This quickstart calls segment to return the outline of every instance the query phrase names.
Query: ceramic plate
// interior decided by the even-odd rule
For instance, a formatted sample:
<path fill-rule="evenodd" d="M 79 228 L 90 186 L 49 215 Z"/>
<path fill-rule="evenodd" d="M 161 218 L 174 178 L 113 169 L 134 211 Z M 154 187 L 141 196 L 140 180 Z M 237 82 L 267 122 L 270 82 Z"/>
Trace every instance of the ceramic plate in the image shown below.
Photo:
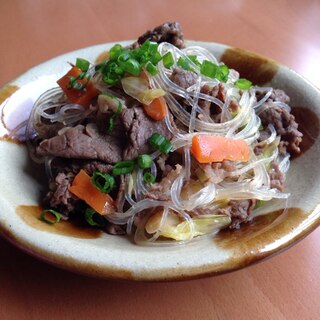
<path fill-rule="evenodd" d="M 25 144 L 18 144 L 3 138 L 5 131 L 1 124 L 0 131 L 0 171 L 1 183 L 0 206 L 0 234 L 19 247 L 35 256 L 54 265 L 76 272 L 98 277 L 107 278 L 153 281 L 186 279 L 209 275 L 213 275 L 241 268 L 270 256 L 287 248 L 305 236 L 319 225 L 320 217 L 320 189 L 317 184 L 320 178 L 319 160 L 320 141 L 319 137 L 320 91 L 293 71 L 270 60 L 253 53 L 219 44 L 189 41 L 187 45 L 201 45 L 213 52 L 217 58 L 239 71 L 242 77 L 247 78 L 260 85 L 268 85 L 285 90 L 290 97 L 294 113 L 304 134 L 304 140 L 301 155 L 292 161 L 286 182 L 287 190 L 291 195 L 287 204 L 287 210 L 283 211 L 284 203 L 268 205 L 264 210 L 270 214 L 259 217 L 239 230 L 221 232 L 215 236 L 181 246 L 169 247 L 144 247 L 133 244 L 127 237 L 113 236 L 84 228 L 71 226 L 67 223 L 57 224 L 53 227 L 48 226 L 38 220 L 40 198 L 45 189 L 45 171 L 30 161 Z M 60 56 L 33 68 L 1 89 L 0 97 L 4 111 L 1 119 L 13 127 L 25 119 L 36 98 L 47 89 L 55 85 L 55 81 L 69 69 L 68 62 L 80 56 L 94 62 L 103 51 L 111 47 L 112 43 L 83 49 Z"/>

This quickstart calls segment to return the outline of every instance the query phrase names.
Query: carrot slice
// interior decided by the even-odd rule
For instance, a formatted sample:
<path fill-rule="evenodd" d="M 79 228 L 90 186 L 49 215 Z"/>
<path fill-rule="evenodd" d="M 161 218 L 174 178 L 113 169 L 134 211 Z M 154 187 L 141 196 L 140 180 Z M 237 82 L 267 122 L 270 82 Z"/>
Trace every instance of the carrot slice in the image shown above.
<path fill-rule="evenodd" d="M 148 116 L 157 121 L 160 121 L 164 119 L 167 114 L 167 105 L 163 97 L 158 97 L 160 98 L 156 98 L 148 105 L 143 104 L 144 110 Z"/>
<path fill-rule="evenodd" d="M 73 66 L 64 76 L 57 80 L 57 84 L 59 85 L 66 95 L 69 101 L 69 102 L 77 104 L 84 106 L 89 106 L 91 102 L 100 92 L 99 90 L 94 87 L 92 81 L 87 82 L 86 78 L 76 81 L 86 86 L 85 88 L 80 90 L 74 88 L 70 88 L 70 77 L 74 77 L 76 78 L 83 72 L 79 67 Z"/>
<path fill-rule="evenodd" d="M 203 163 L 220 162 L 224 160 L 241 161 L 245 162 L 249 160 L 250 156 L 250 150 L 247 144 L 244 140 L 237 140 L 220 136 L 198 135 L 193 137 L 192 141 L 192 145 L 190 150 L 192 154 L 196 159 L 199 163 Z"/>
<path fill-rule="evenodd" d="M 69 187 L 69 191 L 85 202 L 96 211 L 100 214 L 103 215 L 109 214 L 115 210 L 115 206 L 114 201 L 109 195 L 102 192 L 92 185 L 90 176 L 83 170 L 81 170 L 76 176 L 73 181 L 72 185 Z"/>

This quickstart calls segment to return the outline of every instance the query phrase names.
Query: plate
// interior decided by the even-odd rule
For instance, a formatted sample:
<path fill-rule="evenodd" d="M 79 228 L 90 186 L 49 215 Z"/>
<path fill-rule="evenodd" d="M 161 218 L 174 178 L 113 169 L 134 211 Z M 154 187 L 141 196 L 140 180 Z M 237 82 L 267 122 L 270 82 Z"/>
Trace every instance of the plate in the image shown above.
<path fill-rule="evenodd" d="M 213 236 L 181 246 L 167 247 L 147 247 L 135 245 L 127 236 L 114 236 L 71 225 L 67 222 L 50 227 L 40 222 L 37 218 L 39 211 L 38 205 L 44 189 L 45 172 L 28 158 L 27 150 L 25 144 L 18 144 L 4 138 L 4 127 L 0 125 L 0 171 L 1 183 L 0 206 L 0 234 L 23 250 L 40 259 L 62 268 L 75 272 L 102 278 L 107 278 L 152 281 L 181 280 L 219 274 L 241 268 L 262 260 L 284 250 L 304 237 L 320 225 L 320 189 L 318 185 L 320 174 L 318 160 L 320 147 L 319 130 L 320 106 L 320 93 L 318 89 L 292 70 L 271 60 L 251 52 L 226 46 L 222 44 L 188 41 L 186 45 L 200 45 L 211 51 L 219 59 L 240 72 L 241 76 L 247 78 L 260 85 L 268 85 L 285 90 L 290 97 L 294 113 L 304 134 L 304 140 L 301 155 L 292 160 L 286 183 L 287 191 L 292 194 L 286 205 L 287 209 L 276 203 L 266 208 L 269 214 L 258 217 L 238 230 L 232 231 L 223 231 Z M 14 126 L 25 119 L 36 98 L 43 92 L 54 85 L 56 80 L 69 69 L 68 62 L 80 57 L 93 61 L 115 43 L 108 43 L 79 50 L 59 56 L 33 68 L 2 88 L 0 94 L 0 100 L 4 109 L 3 117 L 9 125 Z M 126 46 L 130 41 L 120 43 Z"/>

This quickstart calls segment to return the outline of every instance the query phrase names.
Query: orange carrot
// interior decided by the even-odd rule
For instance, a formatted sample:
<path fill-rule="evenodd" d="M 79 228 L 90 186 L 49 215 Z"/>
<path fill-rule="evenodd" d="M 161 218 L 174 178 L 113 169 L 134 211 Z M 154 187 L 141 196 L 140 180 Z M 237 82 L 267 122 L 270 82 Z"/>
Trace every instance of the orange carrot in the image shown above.
<path fill-rule="evenodd" d="M 192 141 L 192 145 L 190 150 L 193 155 L 199 163 L 203 163 L 220 162 L 224 160 L 241 161 L 245 162 L 249 160 L 250 156 L 250 150 L 247 144 L 244 140 L 237 140 L 220 136 L 198 135 L 193 137 Z"/>
<path fill-rule="evenodd" d="M 74 88 L 70 87 L 70 77 L 76 78 L 83 72 L 79 67 L 73 66 L 64 76 L 60 78 L 57 82 L 68 98 L 69 102 L 77 104 L 84 106 L 89 106 L 93 98 L 94 98 L 101 92 L 96 89 L 91 81 L 84 78 L 82 79 L 78 79 L 77 82 L 81 84 L 85 85 L 85 88 L 79 90 Z"/>
<path fill-rule="evenodd" d="M 85 202 L 96 211 L 101 215 L 105 215 L 114 211 L 115 207 L 114 200 L 107 194 L 103 193 L 98 189 L 92 185 L 90 176 L 83 170 L 81 170 L 76 176 L 72 184 L 70 188 L 69 186 L 69 191 Z"/>
<path fill-rule="evenodd" d="M 167 105 L 163 97 L 158 97 L 160 98 L 156 98 L 148 105 L 143 105 L 145 111 L 148 116 L 157 121 L 160 121 L 164 119 L 167 114 Z"/>

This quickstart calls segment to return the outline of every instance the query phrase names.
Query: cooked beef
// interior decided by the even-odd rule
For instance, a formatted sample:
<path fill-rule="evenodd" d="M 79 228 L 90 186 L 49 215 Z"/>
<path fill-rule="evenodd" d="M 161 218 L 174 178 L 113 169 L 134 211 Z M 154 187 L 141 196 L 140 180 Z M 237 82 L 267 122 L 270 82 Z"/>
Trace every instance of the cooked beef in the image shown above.
<path fill-rule="evenodd" d="M 199 178 L 203 183 L 208 182 L 216 184 L 219 183 L 224 180 L 225 177 L 228 176 L 228 173 L 234 171 L 236 168 L 234 162 L 227 160 L 223 160 L 222 162 L 218 162 L 210 164 L 204 164 L 200 165 L 200 170 L 202 171 L 198 171 Z"/>
<path fill-rule="evenodd" d="M 183 48 L 185 47 L 183 34 L 181 28 L 180 24 L 177 22 L 167 22 L 151 30 L 149 30 L 139 37 L 136 43 L 133 44 L 133 47 L 137 45 L 137 44 L 140 45 L 144 43 L 144 42 L 148 40 L 153 41 L 159 43 L 163 42 L 167 42 L 172 44 L 178 48 Z"/>
<path fill-rule="evenodd" d="M 268 107 L 259 115 L 263 126 L 266 127 L 271 123 L 275 128 L 277 134 L 281 136 L 281 147 L 280 151 L 285 154 L 287 151 L 291 154 L 296 154 L 300 153 L 299 145 L 302 140 L 302 133 L 298 129 L 298 125 L 295 120 L 295 117 L 286 110 L 277 106 L 271 105 Z"/>
<path fill-rule="evenodd" d="M 181 68 L 177 68 L 179 67 L 175 68 L 170 76 L 170 80 L 181 88 L 186 89 L 195 84 L 198 76 L 194 73 L 190 71 L 187 71 Z"/>
<path fill-rule="evenodd" d="M 170 200 L 170 190 L 173 183 L 177 178 L 180 174 L 182 170 L 182 166 L 178 164 L 178 165 L 175 166 L 175 169 L 171 169 L 167 174 L 159 183 L 155 183 L 150 186 L 149 192 L 146 196 L 149 198 L 157 200 L 166 201 Z"/>
<path fill-rule="evenodd" d="M 118 225 L 108 222 L 105 230 L 106 230 L 107 233 L 113 235 L 125 235 L 126 233 L 126 227 L 122 225 Z"/>
<path fill-rule="evenodd" d="M 95 171 L 99 171 L 103 173 L 107 173 L 111 172 L 113 166 L 102 162 L 96 161 L 87 161 L 82 164 L 82 169 L 85 170 L 88 175 L 92 175 Z M 80 164 L 81 166 L 81 163 Z"/>
<path fill-rule="evenodd" d="M 279 89 L 273 89 L 271 94 L 267 101 L 271 101 L 282 102 L 288 104 L 290 103 L 290 99 L 289 97 L 283 90 Z M 256 95 L 258 101 L 262 99 L 265 95 L 267 93 L 257 91 Z"/>
<path fill-rule="evenodd" d="M 230 216 L 232 220 L 231 225 L 228 227 L 232 229 L 237 229 L 239 228 L 241 223 L 248 221 L 253 210 L 256 204 L 256 199 L 250 199 L 246 200 L 231 200 L 228 202 L 228 206 L 227 208 L 219 209 L 219 213 L 222 214 Z"/>
<path fill-rule="evenodd" d="M 125 196 L 126 186 L 124 175 L 121 175 L 119 178 L 119 186 L 115 202 L 116 208 L 118 212 L 122 212 L 125 200 Z"/>
<path fill-rule="evenodd" d="M 59 172 L 51 185 L 54 183 L 54 190 L 49 191 L 44 199 L 44 205 L 57 210 L 64 215 L 67 216 L 76 209 L 78 202 L 79 204 L 79 199 L 71 193 L 68 190 L 74 178 L 75 174 L 72 172 L 65 173 Z"/>
<path fill-rule="evenodd" d="M 200 99 L 199 102 L 199 106 L 203 109 L 205 114 L 210 117 L 213 121 L 217 123 L 221 121 L 220 119 L 221 117 L 221 108 L 215 104 L 209 101 Z M 210 86 L 206 85 L 202 86 L 200 92 L 207 95 L 214 97 L 218 99 L 224 103 L 226 100 L 226 92 L 223 84 L 221 83 L 211 88 Z"/>
<path fill-rule="evenodd" d="M 285 175 L 284 173 L 280 171 L 278 163 L 274 161 L 272 161 L 271 164 L 271 166 L 268 172 L 270 179 L 270 186 L 271 188 L 275 188 L 282 192 L 284 191 Z"/>
<path fill-rule="evenodd" d="M 151 153 L 153 150 L 149 144 L 148 140 L 154 132 L 158 132 L 159 133 L 168 139 L 172 139 L 172 134 L 167 127 L 165 120 L 161 121 L 155 121 L 148 117 L 145 113 L 142 107 L 134 107 L 123 110 L 121 114 L 121 118 L 125 129 L 127 133 L 128 142 L 127 146 L 124 151 L 123 156 L 124 159 L 127 160 L 135 159 L 139 154 L 147 153 Z"/>
<path fill-rule="evenodd" d="M 89 159 L 101 160 L 108 163 L 114 163 L 122 159 L 122 153 L 121 140 L 105 134 L 101 134 L 95 124 L 91 123 L 86 126 L 80 125 L 60 131 L 58 135 L 52 138 L 42 141 L 37 148 L 37 154 L 41 156 L 45 156 L 49 155 L 66 158 Z"/>

